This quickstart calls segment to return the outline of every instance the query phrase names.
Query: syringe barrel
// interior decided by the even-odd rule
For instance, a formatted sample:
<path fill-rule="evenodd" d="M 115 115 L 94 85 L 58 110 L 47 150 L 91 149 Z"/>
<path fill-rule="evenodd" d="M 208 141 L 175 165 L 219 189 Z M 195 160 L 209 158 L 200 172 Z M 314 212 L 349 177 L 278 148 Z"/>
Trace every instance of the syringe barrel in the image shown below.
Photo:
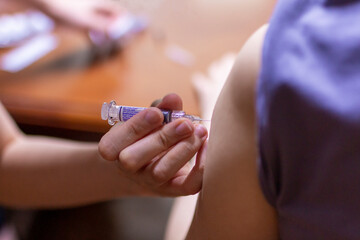
<path fill-rule="evenodd" d="M 111 101 L 108 105 L 108 103 L 104 103 L 101 110 L 101 116 L 103 120 L 108 120 L 109 125 L 113 125 L 117 122 L 124 122 L 128 120 L 143 110 L 147 108 L 143 107 L 124 106 L 116 105 L 115 101 Z M 161 110 L 164 116 L 164 123 L 168 123 L 179 118 L 187 116 L 184 111 L 182 111 Z"/>
<path fill-rule="evenodd" d="M 141 107 L 123 106 L 117 106 L 118 108 L 118 117 L 120 122 L 124 122 L 128 120 L 140 112 L 146 109 L 145 107 Z M 185 116 L 186 115 L 184 111 L 178 111 L 166 110 L 160 109 L 164 117 L 163 123 L 168 123 L 172 121 Z"/>
<path fill-rule="evenodd" d="M 145 107 L 141 107 L 123 106 L 118 106 L 118 117 L 120 122 L 124 122 L 128 120 L 140 112 L 146 109 Z M 161 110 L 164 116 L 164 123 L 168 123 L 172 121 L 172 111 L 170 110 Z"/>

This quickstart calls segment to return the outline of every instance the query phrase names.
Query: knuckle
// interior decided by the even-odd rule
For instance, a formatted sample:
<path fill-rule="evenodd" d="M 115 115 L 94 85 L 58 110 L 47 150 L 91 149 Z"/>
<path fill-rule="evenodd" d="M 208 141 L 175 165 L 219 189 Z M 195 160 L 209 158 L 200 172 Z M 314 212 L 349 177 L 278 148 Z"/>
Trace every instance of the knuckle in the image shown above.
<path fill-rule="evenodd" d="M 189 187 L 185 190 L 185 194 L 188 195 L 193 195 L 197 193 L 201 190 L 201 185 L 199 185 L 195 186 L 197 185 Z"/>
<path fill-rule="evenodd" d="M 130 123 L 128 126 L 128 131 L 130 136 L 136 137 L 142 135 L 143 131 L 144 133 L 145 128 L 141 123 L 139 124 Z"/>
<path fill-rule="evenodd" d="M 162 147 L 163 145 L 164 149 L 166 149 L 172 146 L 171 141 L 169 135 L 163 131 L 160 131 L 158 135 L 158 140 Z"/>
<path fill-rule="evenodd" d="M 127 135 L 132 139 L 136 139 L 143 136 L 158 127 L 162 125 L 162 120 L 158 114 L 157 116 L 158 118 L 156 122 L 149 123 L 148 120 L 145 120 L 146 112 L 147 112 L 151 111 L 149 109 L 145 109 L 147 110 L 142 111 L 132 118 L 125 123 L 127 126 Z"/>
<path fill-rule="evenodd" d="M 107 138 L 102 138 L 99 143 L 98 146 L 98 150 L 100 154 L 105 160 L 114 161 L 116 160 L 117 154 L 117 150 L 112 142 L 107 140 Z"/>
<path fill-rule="evenodd" d="M 161 184 L 167 181 L 169 177 L 168 176 L 167 172 L 163 169 L 155 168 L 154 170 L 153 168 L 152 174 L 152 178 L 155 183 L 160 184 Z"/>
<path fill-rule="evenodd" d="M 137 171 L 137 167 L 136 162 L 126 150 L 124 150 L 120 152 L 119 157 L 119 165 L 121 169 L 129 173 L 134 173 Z"/>
<path fill-rule="evenodd" d="M 182 193 L 185 195 L 192 195 L 197 193 L 201 190 L 201 186 L 203 185 L 199 184 L 196 184 L 192 183 L 194 184 L 185 184 L 182 189 Z"/>
<path fill-rule="evenodd" d="M 199 150 L 199 146 L 193 143 L 189 142 L 184 142 L 186 143 L 182 145 L 182 152 L 189 153 L 195 153 Z"/>

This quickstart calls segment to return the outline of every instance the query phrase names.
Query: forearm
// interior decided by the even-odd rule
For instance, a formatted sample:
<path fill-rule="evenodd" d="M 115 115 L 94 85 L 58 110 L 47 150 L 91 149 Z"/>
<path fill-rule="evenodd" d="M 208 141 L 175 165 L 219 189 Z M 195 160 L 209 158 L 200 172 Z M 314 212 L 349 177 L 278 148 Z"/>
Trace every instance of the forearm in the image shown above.
<path fill-rule="evenodd" d="M 133 190 L 136 191 L 133 183 L 120 173 L 114 163 L 108 162 L 104 160 L 99 156 L 96 144 L 87 144 L 47 138 L 31 137 L 25 137 L 17 140 L 8 146 L 3 152 L 0 161 L 0 200 L 1 204 L 14 207 L 61 207 L 77 205 L 116 198 L 122 196 L 131 195 Z"/>

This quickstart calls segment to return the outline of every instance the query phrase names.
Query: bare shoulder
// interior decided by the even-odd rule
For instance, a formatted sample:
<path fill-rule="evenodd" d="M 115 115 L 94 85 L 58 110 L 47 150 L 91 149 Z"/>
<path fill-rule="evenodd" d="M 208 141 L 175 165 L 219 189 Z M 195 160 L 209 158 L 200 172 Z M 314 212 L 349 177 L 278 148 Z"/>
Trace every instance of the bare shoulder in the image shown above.
<path fill-rule="evenodd" d="M 248 40 L 240 51 L 231 73 L 227 82 L 227 85 L 225 90 L 230 96 L 235 103 L 241 104 L 240 111 L 249 107 L 249 102 L 253 105 L 255 101 L 255 94 L 256 82 L 260 68 L 261 62 L 262 47 L 265 36 L 267 29 L 267 25 L 265 25 L 258 29 Z M 241 94 L 238 93 L 241 91 Z"/>
<path fill-rule="evenodd" d="M 267 28 L 262 28 L 254 34 L 244 46 L 239 55 L 231 73 L 220 95 L 213 115 L 202 191 L 200 192 L 194 218 L 187 239 L 277 239 L 276 215 L 274 210 L 266 201 L 261 191 L 257 175 L 256 162 L 257 153 L 256 148 L 255 111 L 255 89 L 260 63 L 260 57 L 263 37 Z"/>

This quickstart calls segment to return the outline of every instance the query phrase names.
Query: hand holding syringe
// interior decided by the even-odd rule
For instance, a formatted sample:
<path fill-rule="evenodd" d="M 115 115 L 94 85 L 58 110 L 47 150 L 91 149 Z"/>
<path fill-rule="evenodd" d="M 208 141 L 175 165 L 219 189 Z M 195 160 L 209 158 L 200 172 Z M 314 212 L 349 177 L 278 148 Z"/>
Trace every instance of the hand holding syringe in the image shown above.
<path fill-rule="evenodd" d="M 128 120 L 135 115 L 146 108 L 144 107 L 140 107 L 124 106 L 116 105 L 116 101 L 112 101 L 109 103 L 105 102 L 102 106 L 101 111 L 101 118 L 104 120 L 108 120 L 109 125 L 113 125 L 117 122 L 124 122 Z M 167 110 L 161 110 L 164 116 L 164 123 L 168 123 L 180 118 L 187 118 L 193 122 L 208 121 L 210 120 L 204 120 L 197 116 L 187 114 L 183 111 Z"/>

